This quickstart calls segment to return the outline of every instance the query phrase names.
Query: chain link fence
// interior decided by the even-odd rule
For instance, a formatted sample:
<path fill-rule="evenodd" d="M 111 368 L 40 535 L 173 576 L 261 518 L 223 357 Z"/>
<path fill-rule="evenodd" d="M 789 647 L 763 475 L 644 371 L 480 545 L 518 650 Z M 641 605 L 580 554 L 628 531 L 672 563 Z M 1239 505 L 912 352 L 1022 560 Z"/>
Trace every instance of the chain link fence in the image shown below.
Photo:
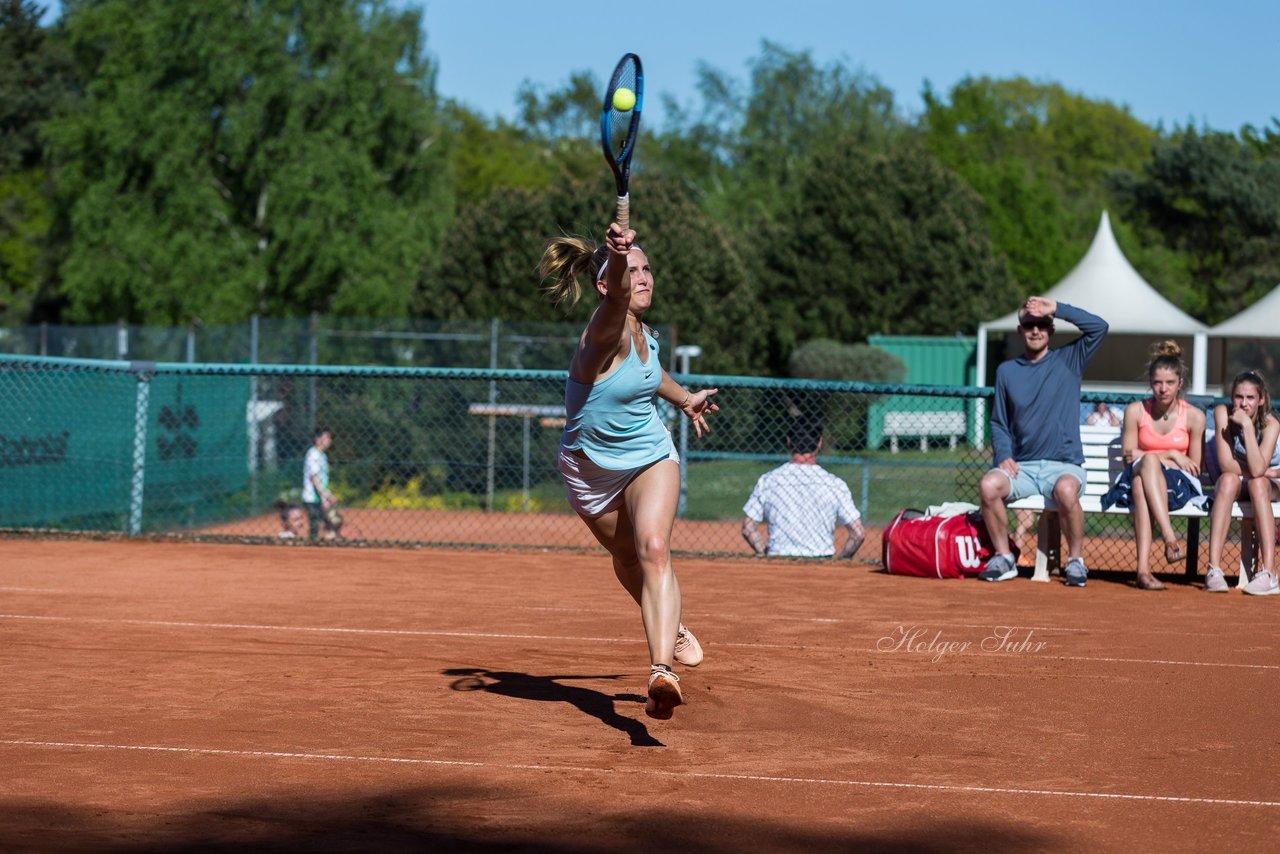
<path fill-rule="evenodd" d="M 582 328 L 581 323 L 543 323 L 498 321 L 442 321 L 328 317 L 315 314 L 298 318 L 251 318 L 244 323 L 223 325 L 153 326 L 124 324 L 80 326 L 45 324 L 0 329 L 0 353 L 105 360 L 147 360 L 161 362 L 253 364 L 422 366 L 554 370 L 568 364 Z M 669 352 L 674 352 L 670 326 L 657 325 Z"/>
<path fill-rule="evenodd" d="M 287 366 L 131 362 L 0 356 L 0 528 L 276 540 L 285 529 L 280 510 L 302 502 L 303 460 L 318 427 L 334 437 L 328 456 L 343 523 L 337 537 L 347 542 L 596 548 L 591 535 L 568 507 L 555 462 L 563 421 L 563 370 Z M 823 424 L 822 465 L 848 483 L 869 533 L 858 557 L 878 561 L 881 529 L 901 509 L 957 501 L 977 502 L 977 482 L 991 464 L 987 420 L 991 389 L 675 374 L 690 387 L 718 387 L 721 411 L 711 418 L 712 433 L 697 440 L 671 408 L 661 405 L 682 458 L 680 510 L 672 544 L 677 551 L 724 555 L 749 554 L 741 535 L 744 504 L 759 476 L 788 460 L 786 432 L 798 414 Z M 1131 522 L 1126 515 L 1088 515 L 1086 559 L 1092 568 L 1130 570 L 1134 560 Z M 1023 539 L 1024 558 L 1034 554 L 1035 528 Z M 1086 394 L 1081 423 L 1101 395 Z M 1135 396 L 1107 395 L 1116 406 Z"/>

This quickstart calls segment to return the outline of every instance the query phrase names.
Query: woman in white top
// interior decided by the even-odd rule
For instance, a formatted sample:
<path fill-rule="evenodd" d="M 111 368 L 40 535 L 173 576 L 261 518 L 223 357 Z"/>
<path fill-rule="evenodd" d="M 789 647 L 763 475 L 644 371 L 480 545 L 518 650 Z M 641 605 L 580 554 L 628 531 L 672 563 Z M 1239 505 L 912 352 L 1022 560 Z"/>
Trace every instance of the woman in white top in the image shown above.
<path fill-rule="evenodd" d="M 1280 592 L 1274 572 L 1275 526 L 1271 502 L 1280 497 L 1280 455 L 1277 451 L 1280 422 L 1271 411 L 1271 403 L 1265 382 L 1258 372 L 1250 370 L 1238 374 L 1231 383 L 1231 407 L 1220 404 L 1214 408 L 1214 446 L 1221 473 L 1216 483 L 1211 516 L 1209 566 L 1206 578 L 1206 591 L 1223 592 L 1229 590 L 1221 566 L 1222 554 L 1231 520 L 1232 505 L 1243 489 L 1252 504 L 1261 568 L 1242 589 L 1251 595 L 1274 595 Z"/>

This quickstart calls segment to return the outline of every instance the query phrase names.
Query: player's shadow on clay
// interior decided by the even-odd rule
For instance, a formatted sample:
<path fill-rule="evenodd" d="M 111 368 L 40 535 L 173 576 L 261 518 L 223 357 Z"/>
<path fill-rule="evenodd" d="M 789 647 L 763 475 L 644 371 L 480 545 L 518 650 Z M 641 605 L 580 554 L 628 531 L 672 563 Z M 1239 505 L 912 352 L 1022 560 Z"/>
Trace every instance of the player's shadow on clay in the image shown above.
<path fill-rule="evenodd" d="M 643 702 L 645 698 L 635 694 L 609 694 L 576 685 L 561 684 L 561 680 L 616 680 L 624 677 L 620 675 L 565 675 L 537 676 L 521 672 L 493 671 L 482 668 L 452 668 L 441 671 L 444 675 L 458 677 L 449 686 L 456 691 L 483 691 L 526 700 L 568 703 L 583 712 L 628 735 L 633 746 L 666 746 L 652 736 L 641 721 L 618 714 L 615 702 Z"/>

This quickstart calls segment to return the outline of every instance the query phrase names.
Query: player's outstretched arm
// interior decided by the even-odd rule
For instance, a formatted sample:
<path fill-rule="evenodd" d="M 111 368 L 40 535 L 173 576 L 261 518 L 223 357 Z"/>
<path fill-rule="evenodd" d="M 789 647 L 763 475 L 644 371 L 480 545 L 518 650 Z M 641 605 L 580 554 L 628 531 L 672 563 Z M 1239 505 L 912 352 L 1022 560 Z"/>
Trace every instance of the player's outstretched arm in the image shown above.
<path fill-rule="evenodd" d="M 664 371 L 658 391 L 658 395 L 681 411 L 694 424 L 697 436 L 701 437 L 703 431 L 711 432 L 705 418 L 708 413 L 719 411 L 719 406 L 710 398 L 718 392 L 718 388 L 704 389 L 693 392 L 687 390 Z"/>

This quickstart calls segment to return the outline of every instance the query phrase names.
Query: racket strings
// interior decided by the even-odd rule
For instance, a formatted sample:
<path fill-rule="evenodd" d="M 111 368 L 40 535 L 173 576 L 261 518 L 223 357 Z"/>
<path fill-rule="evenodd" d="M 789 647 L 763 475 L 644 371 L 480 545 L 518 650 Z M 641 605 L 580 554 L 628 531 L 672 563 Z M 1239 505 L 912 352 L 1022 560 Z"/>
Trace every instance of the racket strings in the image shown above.
<path fill-rule="evenodd" d="M 634 111 L 621 111 L 612 106 L 614 92 L 621 88 L 627 88 L 636 94 L 638 68 L 635 62 L 625 62 L 615 71 L 614 78 L 608 92 L 607 101 L 610 105 L 610 147 L 615 157 L 620 157 L 624 152 L 631 137 L 631 128 Z"/>

